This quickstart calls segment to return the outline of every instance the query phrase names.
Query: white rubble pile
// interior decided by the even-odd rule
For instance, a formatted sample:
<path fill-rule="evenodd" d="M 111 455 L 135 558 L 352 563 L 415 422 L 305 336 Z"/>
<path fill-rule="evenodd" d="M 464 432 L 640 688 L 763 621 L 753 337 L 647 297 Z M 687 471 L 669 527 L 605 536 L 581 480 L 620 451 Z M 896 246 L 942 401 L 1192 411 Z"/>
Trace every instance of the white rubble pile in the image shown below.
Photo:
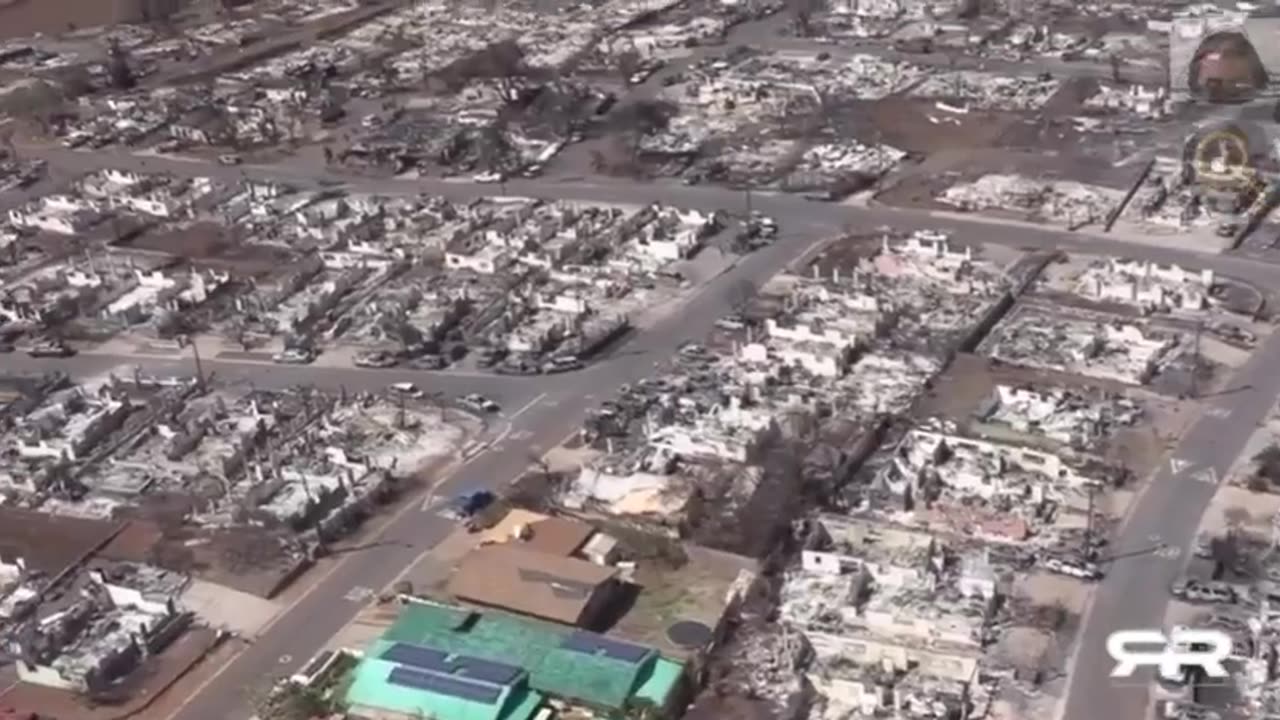
<path fill-rule="evenodd" d="M 644 151 L 676 154 L 695 152 L 713 137 L 716 131 L 729 132 L 734 128 L 714 128 L 706 122 L 704 113 L 686 112 L 672 118 L 664 130 L 644 136 L 639 140 L 639 147 Z"/>
<path fill-rule="evenodd" d="M 982 72 L 958 71 L 934 75 L 926 79 L 912 91 L 913 95 L 929 98 L 965 98 L 979 108 L 1015 111 L 1027 111 L 1039 109 L 1056 93 L 1061 84 L 1057 80 L 998 76 Z"/>
<path fill-rule="evenodd" d="M 643 57 L 660 56 L 676 56 L 688 54 L 690 44 L 698 44 L 724 36 L 728 28 L 726 21 L 722 17 L 698 16 L 684 22 L 642 27 L 630 29 L 611 37 L 602 39 L 596 46 L 598 51 L 607 55 L 615 55 L 619 47 L 633 49 Z"/>
<path fill-rule="evenodd" d="M 785 103 L 805 99 L 814 103 L 820 102 L 822 97 L 849 96 L 873 100 L 905 91 L 928 75 L 927 69 L 910 63 L 896 62 L 867 54 L 856 54 L 843 58 L 818 59 L 813 53 L 789 52 L 775 52 L 756 55 L 745 60 L 721 76 L 710 76 L 692 91 L 686 89 L 665 93 L 670 99 L 683 105 L 691 102 L 714 105 L 722 115 L 725 100 L 733 97 L 740 113 L 744 105 L 777 105 L 780 110 L 786 110 Z"/>
<path fill-rule="evenodd" d="M 1095 48 L 1091 48 L 1084 52 L 1086 56 L 1096 53 L 1104 58 L 1114 54 L 1125 58 L 1125 64 L 1146 64 L 1145 59 L 1129 57 L 1136 54 L 1154 56 L 1162 52 L 1162 46 L 1156 35 L 1140 33 L 1117 32 L 1107 34 L 1100 38 Z"/>
<path fill-rule="evenodd" d="M 1206 228 L 1231 219 L 1231 215 L 1215 212 L 1205 204 L 1197 200 L 1197 190 L 1193 184 L 1179 183 L 1175 178 L 1154 174 L 1135 194 L 1121 216 L 1125 220 L 1175 230 L 1190 230 Z"/>
<path fill-rule="evenodd" d="M 882 37 L 892 34 L 908 22 L 944 16 L 955 7 L 945 0 L 827 0 L 827 14 L 824 18 L 824 32 L 834 37 Z"/>
<path fill-rule="evenodd" d="M 796 172 L 832 175 L 856 173 L 872 176 L 879 176 L 891 170 L 906 156 L 905 152 L 887 145 L 866 146 L 856 141 L 850 141 L 839 143 L 826 143 L 813 146 L 804 153 L 796 169 Z"/>
<path fill-rule="evenodd" d="M 992 49 L 997 57 L 1009 57 L 1020 58 L 1029 55 L 1059 55 L 1064 52 L 1082 47 L 1090 41 L 1084 34 L 1072 34 L 1053 31 L 1048 25 L 1019 24 L 1009 31 L 1001 44 Z"/>
<path fill-rule="evenodd" d="M 1135 114 L 1147 119 L 1158 120 L 1169 116 L 1172 112 L 1172 101 L 1164 87 L 1149 88 L 1137 85 L 1123 87 L 1108 84 L 1100 86 L 1098 92 L 1084 101 L 1084 107 L 1091 110 L 1116 111 Z"/>
<path fill-rule="evenodd" d="M 729 173 L 755 177 L 774 174 L 784 159 L 788 158 L 794 146 L 793 141 L 766 139 L 732 145 L 725 148 L 716 159 L 723 164 Z"/>
<path fill-rule="evenodd" d="M 803 634 L 781 627 L 770 632 L 759 632 L 746 635 L 734 652 L 735 679 L 740 688 L 780 709 L 789 706 L 793 699 L 805 692 L 805 680 L 802 669 L 813 652 Z"/>
<path fill-rule="evenodd" d="M 891 35 L 900 23 L 895 20 L 886 20 L 863 18 L 852 15 L 832 15 L 825 19 L 822 30 L 824 35 L 834 38 L 848 38 L 861 39 L 884 38 Z"/>
<path fill-rule="evenodd" d="M 844 15 L 851 15 L 864 18 L 888 20 L 909 17 L 924 17 L 926 8 L 930 3 L 919 0 L 831 0 L 828 4 L 828 11 L 833 14 Z"/>
<path fill-rule="evenodd" d="M 1213 3 L 1197 3 L 1175 10 L 1172 14 L 1175 19 L 1180 18 L 1234 18 L 1238 17 L 1242 20 L 1245 16 L 1242 14 L 1233 12 Z"/>
<path fill-rule="evenodd" d="M 966 211 L 979 211 L 993 209 L 1023 211 L 1033 216 L 1073 224 L 1102 220 L 1124 195 L 1120 191 L 1069 181 L 1038 181 L 1018 175 L 989 174 L 972 183 L 961 184 L 950 187 L 939 196 L 939 201 Z"/>
<path fill-rule="evenodd" d="M 895 63 L 870 55 L 854 55 L 849 58 L 843 74 L 838 80 L 839 86 L 852 90 L 861 99 L 875 100 L 905 90 L 926 76 L 926 71 L 920 67 L 906 63 Z"/>

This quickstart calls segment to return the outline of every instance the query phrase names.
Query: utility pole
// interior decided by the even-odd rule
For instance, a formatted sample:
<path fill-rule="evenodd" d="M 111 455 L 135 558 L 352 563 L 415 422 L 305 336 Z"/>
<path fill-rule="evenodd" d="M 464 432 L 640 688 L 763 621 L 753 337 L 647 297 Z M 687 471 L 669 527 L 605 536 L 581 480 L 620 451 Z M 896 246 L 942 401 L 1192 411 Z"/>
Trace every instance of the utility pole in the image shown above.
<path fill-rule="evenodd" d="M 751 215 L 753 210 L 752 207 L 752 198 L 751 189 L 749 186 L 745 188 L 745 206 L 748 219 Z"/>
<path fill-rule="evenodd" d="M 1092 483 L 1087 486 L 1088 498 L 1088 506 L 1086 520 L 1086 526 L 1083 541 L 1082 558 L 1088 560 L 1092 561 L 1092 544 L 1094 528 L 1094 513 L 1096 486 Z"/>
<path fill-rule="evenodd" d="M 406 421 L 405 412 L 406 414 L 405 405 L 406 401 L 405 397 L 405 393 L 397 392 L 398 402 L 397 427 L 399 429 L 404 429 Z"/>
<path fill-rule="evenodd" d="M 198 386 L 201 392 L 205 391 L 205 378 L 203 373 L 202 364 L 198 349 L 198 345 L 186 334 L 178 336 L 177 340 L 179 347 L 190 347 L 192 351 L 194 362 Z"/>
<path fill-rule="evenodd" d="M 1193 360 L 1189 385 L 1189 394 L 1192 399 L 1198 396 L 1198 378 L 1201 360 L 1201 337 L 1203 325 L 1203 320 L 1197 318 L 1194 339 L 1194 347 Z"/>

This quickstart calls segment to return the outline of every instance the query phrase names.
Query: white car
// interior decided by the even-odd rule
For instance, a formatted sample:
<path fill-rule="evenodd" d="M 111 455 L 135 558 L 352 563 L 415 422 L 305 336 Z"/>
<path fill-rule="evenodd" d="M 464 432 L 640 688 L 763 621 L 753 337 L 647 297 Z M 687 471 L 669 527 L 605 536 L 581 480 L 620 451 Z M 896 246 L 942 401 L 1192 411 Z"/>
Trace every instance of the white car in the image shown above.
<path fill-rule="evenodd" d="M 475 175 L 473 179 L 476 183 L 487 184 L 499 183 L 505 180 L 505 176 L 501 173 L 497 172 L 486 172 Z"/>
<path fill-rule="evenodd" d="M 714 322 L 715 327 L 726 330 L 738 330 L 745 329 L 746 325 L 743 319 L 739 316 L 727 316 L 718 319 Z"/>
<path fill-rule="evenodd" d="M 1202 582 L 1192 579 L 1183 579 L 1174 583 L 1171 588 L 1171 594 L 1177 598 L 1192 603 L 1221 604 L 1234 604 L 1238 599 L 1235 590 L 1227 584 L 1218 582 Z"/>
<path fill-rule="evenodd" d="M 272 361 L 279 364 L 308 364 L 315 360 L 315 354 L 311 351 L 299 349 L 287 349 L 273 356 Z"/>
<path fill-rule="evenodd" d="M 424 397 L 424 392 L 414 384 L 407 382 L 399 382 L 389 386 L 393 392 L 412 398 L 420 398 Z"/>
<path fill-rule="evenodd" d="M 1062 559 L 1050 556 L 1044 563 L 1045 569 L 1051 572 L 1087 580 L 1100 580 L 1103 576 L 1101 569 L 1093 563 L 1085 563 Z"/>
<path fill-rule="evenodd" d="M 472 393 L 460 398 L 460 403 L 469 408 L 479 412 L 494 413 L 500 411 L 500 406 L 495 402 L 481 395 Z"/>

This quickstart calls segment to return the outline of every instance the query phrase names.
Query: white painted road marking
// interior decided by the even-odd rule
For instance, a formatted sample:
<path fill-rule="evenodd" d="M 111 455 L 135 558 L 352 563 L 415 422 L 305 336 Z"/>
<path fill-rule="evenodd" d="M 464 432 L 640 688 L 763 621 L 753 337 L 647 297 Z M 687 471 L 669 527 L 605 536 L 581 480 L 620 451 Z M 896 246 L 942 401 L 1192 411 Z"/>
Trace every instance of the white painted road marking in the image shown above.
<path fill-rule="evenodd" d="M 1170 467 L 1173 474 L 1177 475 L 1181 474 L 1184 470 L 1192 465 L 1191 462 L 1178 458 L 1170 458 Z"/>
<path fill-rule="evenodd" d="M 464 460 L 469 461 L 477 456 L 489 448 L 492 443 L 486 442 L 473 442 L 463 448 L 462 456 Z"/>
<path fill-rule="evenodd" d="M 1207 467 L 1199 470 L 1191 475 L 1191 479 L 1198 482 L 1215 485 L 1219 484 L 1219 478 L 1216 470 L 1212 467 Z"/>
<path fill-rule="evenodd" d="M 1204 410 L 1205 416 L 1218 419 L 1226 419 L 1232 416 L 1232 411 L 1229 409 L 1216 406 L 1210 406 Z"/>
<path fill-rule="evenodd" d="M 454 519 L 451 514 L 450 502 L 448 498 L 429 498 L 422 503 L 420 507 L 420 512 L 430 514 L 434 516 L 446 519 Z"/>
<path fill-rule="evenodd" d="M 544 398 L 546 397 L 546 393 L 542 393 L 528 402 L 528 403 L 511 415 L 508 419 L 512 422 L 521 415 L 530 409 Z"/>
<path fill-rule="evenodd" d="M 287 664 L 291 663 L 293 659 L 291 655 L 286 654 L 279 657 L 279 664 Z"/>
<path fill-rule="evenodd" d="M 1174 560 L 1180 558 L 1183 550 L 1179 547 L 1166 545 L 1156 550 L 1155 555 L 1163 559 Z"/>
<path fill-rule="evenodd" d="M 367 587 L 361 586 L 355 586 L 342 597 L 349 602 L 362 603 L 366 602 L 375 595 L 375 591 Z"/>

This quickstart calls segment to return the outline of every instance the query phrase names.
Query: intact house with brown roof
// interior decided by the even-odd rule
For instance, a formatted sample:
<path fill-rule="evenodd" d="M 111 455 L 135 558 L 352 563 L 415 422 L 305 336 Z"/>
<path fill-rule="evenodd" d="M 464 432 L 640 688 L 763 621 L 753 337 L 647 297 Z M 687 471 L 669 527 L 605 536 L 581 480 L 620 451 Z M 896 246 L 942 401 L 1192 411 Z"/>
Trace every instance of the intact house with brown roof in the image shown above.
<path fill-rule="evenodd" d="M 622 555 L 622 548 L 616 538 L 599 531 L 591 524 L 572 518 L 551 516 L 515 507 L 481 535 L 480 544 L 508 543 L 543 553 L 586 560 L 599 565 L 615 565 Z"/>
<path fill-rule="evenodd" d="M 448 593 L 459 600 L 580 627 L 595 627 L 606 614 L 621 587 L 617 569 L 561 554 L 555 554 L 521 545 L 504 543 L 480 546 L 468 553 L 456 568 L 446 587 Z"/>
<path fill-rule="evenodd" d="M 596 532 L 595 528 L 586 523 L 563 517 L 542 516 L 538 519 L 529 522 L 522 528 L 512 529 L 512 539 L 520 542 L 521 546 L 537 552 L 566 557 L 572 556 L 579 551 Z M 531 517 L 538 516 L 530 512 Z"/>

